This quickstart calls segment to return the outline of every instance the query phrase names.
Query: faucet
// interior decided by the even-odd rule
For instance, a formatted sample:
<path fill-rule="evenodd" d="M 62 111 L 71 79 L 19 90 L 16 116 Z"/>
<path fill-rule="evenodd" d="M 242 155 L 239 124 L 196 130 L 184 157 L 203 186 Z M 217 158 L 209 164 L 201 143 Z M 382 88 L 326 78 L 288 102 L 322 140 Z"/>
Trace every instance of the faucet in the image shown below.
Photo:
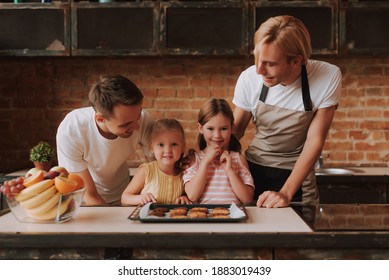
<path fill-rule="evenodd" d="M 324 157 L 320 156 L 317 161 L 315 165 L 315 169 L 320 169 L 324 168 L 324 165 L 323 158 Z"/>

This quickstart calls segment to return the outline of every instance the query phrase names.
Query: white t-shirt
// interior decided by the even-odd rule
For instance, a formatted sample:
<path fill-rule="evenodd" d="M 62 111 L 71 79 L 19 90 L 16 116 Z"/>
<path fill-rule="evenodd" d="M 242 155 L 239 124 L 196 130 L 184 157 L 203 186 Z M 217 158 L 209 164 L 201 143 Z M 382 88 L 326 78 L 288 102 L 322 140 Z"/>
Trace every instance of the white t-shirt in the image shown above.
<path fill-rule="evenodd" d="M 80 172 L 88 169 L 95 183 L 98 192 L 107 203 L 118 201 L 129 182 L 129 171 L 127 161 L 130 155 L 135 153 L 138 144 L 140 144 L 146 156 L 150 156 L 147 134 L 152 122 L 150 115 L 143 109 L 140 119 L 140 129 L 136 131 L 128 138 L 107 139 L 99 133 L 95 119 L 95 110 L 91 107 L 72 110 L 64 119 L 58 128 L 56 137 L 57 145 L 57 152 L 59 165 L 64 167 L 70 172 Z"/>
<path fill-rule="evenodd" d="M 337 66 L 322 61 L 312 60 L 308 60 L 306 67 L 307 69 L 310 95 L 313 105 L 313 112 L 320 108 L 326 108 L 337 104 L 341 93 L 341 80 L 342 78 L 340 70 Z M 255 121 L 256 115 L 256 110 L 263 83 L 262 76 L 256 73 L 256 68 L 254 64 L 240 74 L 235 88 L 234 97 L 232 102 L 238 107 L 251 112 Z M 299 77 L 294 83 L 284 86 L 280 84 L 270 87 L 265 102 L 267 104 L 287 109 L 301 111 L 305 111 L 302 99 L 301 80 Z"/>

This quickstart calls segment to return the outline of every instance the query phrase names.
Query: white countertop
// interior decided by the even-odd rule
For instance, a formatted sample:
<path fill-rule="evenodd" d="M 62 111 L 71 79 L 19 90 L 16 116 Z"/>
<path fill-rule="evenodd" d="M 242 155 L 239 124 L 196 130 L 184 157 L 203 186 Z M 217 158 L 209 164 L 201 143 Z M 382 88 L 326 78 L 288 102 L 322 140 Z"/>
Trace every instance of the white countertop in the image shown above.
<path fill-rule="evenodd" d="M 272 209 L 252 207 L 247 207 L 248 220 L 238 222 L 216 223 L 145 223 L 129 220 L 128 217 L 136 207 L 80 207 L 73 220 L 60 224 L 52 224 L 22 223 L 18 222 L 12 213 L 8 213 L 0 217 L 0 233 L 83 233 L 190 233 L 242 233 L 281 232 L 312 232 L 311 228 L 306 224 L 292 208 L 276 208 Z"/>
<path fill-rule="evenodd" d="M 341 168 L 353 171 L 355 173 L 352 175 L 345 175 L 348 176 L 384 176 L 389 175 L 389 167 L 333 167 L 335 168 Z M 6 176 L 23 176 L 26 174 L 29 169 L 22 169 L 24 170 L 20 170 L 10 173 L 6 174 Z M 131 167 L 129 168 L 130 174 L 130 176 L 132 176 L 136 173 L 137 169 L 136 167 Z M 329 176 L 327 175 L 319 175 L 322 176 Z"/>

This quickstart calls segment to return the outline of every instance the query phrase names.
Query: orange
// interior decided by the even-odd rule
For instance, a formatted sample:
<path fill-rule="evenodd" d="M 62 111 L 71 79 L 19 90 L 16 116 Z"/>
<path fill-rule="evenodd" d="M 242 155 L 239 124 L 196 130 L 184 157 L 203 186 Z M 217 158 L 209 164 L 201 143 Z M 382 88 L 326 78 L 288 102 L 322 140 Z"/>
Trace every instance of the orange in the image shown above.
<path fill-rule="evenodd" d="M 58 177 L 55 177 L 55 181 L 54 181 L 56 189 L 61 193 L 63 194 L 75 191 L 77 189 L 77 185 L 78 185 L 77 181 L 72 180 L 68 178 L 60 176 L 56 176 Z"/>
<path fill-rule="evenodd" d="M 42 170 L 40 170 L 38 171 L 32 175 L 28 177 L 24 180 L 23 184 L 26 188 L 30 186 L 34 185 L 34 184 L 44 180 L 44 176 L 45 172 Z"/>
<path fill-rule="evenodd" d="M 69 179 L 76 181 L 78 183 L 77 188 L 78 189 L 82 189 L 84 186 L 85 185 L 83 179 L 78 175 L 73 173 L 69 173 L 68 178 Z"/>

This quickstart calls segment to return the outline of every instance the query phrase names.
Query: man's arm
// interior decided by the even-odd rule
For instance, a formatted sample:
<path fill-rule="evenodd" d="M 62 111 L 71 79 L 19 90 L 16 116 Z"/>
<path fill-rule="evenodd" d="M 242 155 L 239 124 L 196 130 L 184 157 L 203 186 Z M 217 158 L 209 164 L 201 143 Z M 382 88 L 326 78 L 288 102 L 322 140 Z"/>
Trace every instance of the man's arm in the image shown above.
<path fill-rule="evenodd" d="M 98 193 L 94 182 L 85 162 L 84 162 L 82 154 L 83 154 L 82 146 L 80 143 L 81 139 L 76 135 L 69 135 L 68 130 L 64 131 L 64 127 L 62 123 L 58 128 L 56 136 L 58 165 L 65 167 L 69 171 L 78 175 L 82 178 L 85 184 L 86 190 L 83 198 L 86 205 L 98 205 L 105 204 L 105 202 Z M 79 172 L 75 172 L 72 170 L 84 170 Z"/>
<path fill-rule="evenodd" d="M 244 135 L 246 129 L 252 117 L 252 116 L 251 112 L 250 112 L 238 107 L 237 106 L 234 110 L 234 129 L 233 127 L 234 134 L 237 139 L 241 139 Z"/>
<path fill-rule="evenodd" d="M 90 173 L 88 169 L 85 170 L 80 172 L 73 172 L 76 174 L 80 176 L 83 180 L 85 184 L 86 189 L 83 200 L 84 198 L 85 205 L 102 205 L 107 203 L 103 200 L 103 199 L 98 193 L 94 182 Z"/>

